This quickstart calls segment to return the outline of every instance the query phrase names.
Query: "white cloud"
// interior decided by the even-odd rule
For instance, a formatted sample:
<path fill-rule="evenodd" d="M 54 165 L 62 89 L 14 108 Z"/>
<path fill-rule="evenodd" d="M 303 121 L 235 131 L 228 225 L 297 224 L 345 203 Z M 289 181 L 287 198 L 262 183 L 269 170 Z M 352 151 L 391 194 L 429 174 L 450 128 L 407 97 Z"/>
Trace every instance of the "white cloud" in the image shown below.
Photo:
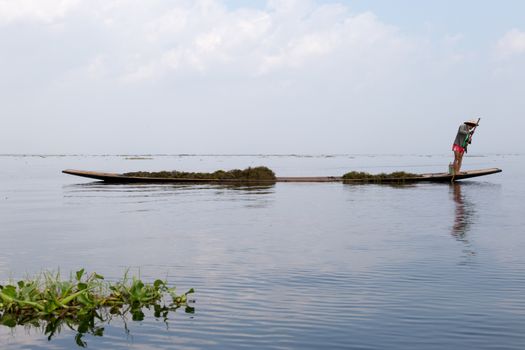
<path fill-rule="evenodd" d="M 346 56 L 348 61 L 368 66 L 386 57 L 403 55 L 411 44 L 393 27 L 385 25 L 371 13 L 353 14 L 348 7 L 340 4 L 319 4 L 306 0 L 268 1 L 265 8 L 243 8 L 229 9 L 220 1 L 207 0 L 167 2 L 156 0 L 146 2 L 115 0 L 21 0 L 17 2 L 0 0 L 0 8 L 4 9 L 0 17 L 6 24 L 19 20 L 31 20 L 45 23 L 59 19 L 64 23 L 61 28 L 63 32 L 71 32 L 71 28 L 89 24 L 95 35 L 102 35 L 98 39 L 105 43 L 104 47 L 97 45 L 95 36 L 91 39 L 96 47 L 87 57 L 76 56 L 83 65 L 85 75 L 136 83 L 149 80 L 169 79 L 178 75 L 196 74 L 200 76 L 218 74 L 234 74 L 251 78 L 276 72 L 304 70 L 321 65 L 334 56 Z M 68 17 L 76 9 L 74 15 Z M 72 33 L 69 40 L 74 38 Z"/>
<path fill-rule="evenodd" d="M 20 3 L 33 5 L 5 8 L 6 1 L 0 0 L 2 6 L 0 39 L 3 43 L 0 70 L 0 91 L 7 102 L 0 105 L 0 115 L 20 115 L 38 122 L 42 113 L 54 117 L 55 124 L 42 124 L 52 134 L 75 119 L 88 118 L 94 121 L 91 133 L 97 133 L 96 125 L 109 120 L 107 133 L 140 135 L 146 123 L 159 135 L 145 141 L 160 150 L 183 145 L 189 151 L 201 141 L 221 143 L 227 138 L 235 140 L 244 133 L 246 145 L 253 143 L 268 151 L 267 138 L 258 136 L 277 133 L 273 150 L 279 152 L 299 148 L 301 139 L 313 150 L 323 147 L 369 147 L 361 132 L 373 125 L 379 126 L 377 138 L 388 140 L 395 132 L 404 133 L 403 125 L 417 122 L 423 113 L 428 117 L 454 116 L 457 108 L 466 105 L 465 91 L 474 96 L 471 82 L 479 77 L 476 65 L 468 66 L 476 57 L 462 52 L 463 39 L 458 35 L 439 40 L 417 35 L 409 35 L 370 12 L 356 13 L 349 6 L 296 0 L 270 1 L 263 7 L 228 8 L 222 1 L 191 0 L 80 0 L 76 3 L 46 0 Z M 321 119 L 327 139 L 316 138 Z M 59 23 L 61 31 L 48 30 L 50 21 Z M 27 140 L 41 140 L 36 132 L 27 136 Z M 177 130 L 180 138 L 172 138 L 168 130 Z M 255 122 L 262 129 L 255 134 L 251 125 Z M 118 123 L 124 119 L 135 123 Z"/>
<path fill-rule="evenodd" d="M 94 79 L 98 79 L 104 77 L 106 74 L 105 61 L 105 57 L 102 55 L 98 55 L 88 64 L 87 69 L 87 71 L 90 77 Z"/>
<path fill-rule="evenodd" d="M 498 41 L 496 45 L 496 57 L 504 59 L 509 58 L 516 55 L 525 54 L 525 32 L 520 31 L 517 29 L 512 29 L 503 35 Z"/>
<path fill-rule="evenodd" d="M 198 1 L 194 3 L 180 3 L 166 10 L 156 5 L 151 6 L 142 17 L 129 6 L 124 6 L 120 3 L 97 10 L 97 16 L 105 26 L 109 24 L 108 34 L 113 35 L 120 53 L 113 55 L 122 62 L 117 66 L 126 68 L 120 74 L 123 81 L 136 81 L 165 78 L 181 73 L 213 74 L 219 72 L 233 72 L 251 77 L 281 70 L 304 69 L 334 55 L 346 55 L 349 61 L 374 61 L 373 57 L 397 56 L 407 51 L 411 44 L 393 27 L 385 25 L 371 13 L 351 14 L 346 6 L 338 5 L 317 5 L 304 1 L 269 2 L 266 9 L 243 9 L 229 10 L 216 1 Z M 126 13 L 138 15 L 131 24 Z M 108 58 L 109 65 L 111 53 L 105 53 Z M 123 55 L 122 50 L 129 51 Z"/>
<path fill-rule="evenodd" d="M 205 0 L 190 1 L 182 0 L 171 2 L 152 0 L 147 2 L 115 0 L 22 0 L 15 2 L 0 0 L 0 4 L 4 10 L 1 19 L 12 21 L 24 18 L 46 22 L 60 17 L 62 33 L 49 37 L 54 45 L 38 46 L 39 56 L 48 57 L 51 62 L 56 61 L 56 52 L 67 53 L 66 63 L 69 71 L 63 74 L 132 83 L 175 79 L 179 76 L 192 77 L 234 76 L 250 79 L 276 74 L 304 73 L 304 78 L 330 71 L 334 78 L 353 76 L 354 87 L 369 85 L 383 74 L 399 71 L 419 60 L 434 59 L 418 41 L 406 36 L 395 27 L 384 23 L 371 12 L 352 13 L 349 7 L 341 4 L 321 4 L 304 0 L 268 1 L 265 8 L 227 8 L 221 1 Z M 69 50 L 70 47 L 82 47 L 80 51 Z M 69 74 L 72 68 L 81 74 Z M 63 45 L 62 52 L 56 45 Z"/>
<path fill-rule="evenodd" d="M 185 8 L 174 8 L 145 24 L 145 35 L 151 42 L 158 42 L 161 38 L 172 37 L 176 36 L 182 33 L 188 24 L 191 13 L 189 9 Z"/>
<path fill-rule="evenodd" d="M 9 23 L 17 21 L 35 21 L 49 23 L 61 18 L 63 18 L 78 5 L 80 0 L 0 0 L 0 23 Z"/>

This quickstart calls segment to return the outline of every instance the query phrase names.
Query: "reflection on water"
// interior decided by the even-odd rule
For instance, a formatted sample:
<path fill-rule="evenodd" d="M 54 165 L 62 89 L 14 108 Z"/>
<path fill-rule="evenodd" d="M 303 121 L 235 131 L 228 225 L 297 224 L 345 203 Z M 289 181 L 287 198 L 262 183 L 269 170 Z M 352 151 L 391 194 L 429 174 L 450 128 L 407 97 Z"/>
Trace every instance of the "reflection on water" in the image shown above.
<path fill-rule="evenodd" d="M 456 237 L 459 240 L 467 242 L 466 235 L 469 230 L 470 226 L 472 222 L 472 218 L 475 212 L 473 203 L 462 193 L 462 185 L 458 183 L 451 184 L 452 193 L 452 197 L 455 203 L 455 210 L 454 223 L 452 229 L 452 235 Z"/>
<path fill-rule="evenodd" d="M 271 197 L 275 192 L 275 184 L 155 184 L 114 184 L 97 181 L 95 182 L 67 185 L 63 186 L 64 198 L 79 200 L 103 198 L 108 201 L 112 200 L 119 204 L 136 204 L 136 208 L 124 210 L 124 212 L 146 212 L 152 210 L 158 210 L 159 206 L 152 206 L 161 202 L 166 206 L 173 206 L 199 202 L 206 202 L 213 201 L 226 202 L 231 201 L 241 203 L 247 208 L 264 208 L 270 203 Z M 143 205 L 148 203 L 152 204 L 151 208 Z"/>
<path fill-rule="evenodd" d="M 451 184 L 451 195 L 455 205 L 455 209 L 454 222 L 452 226 L 451 234 L 459 241 L 465 243 L 464 253 L 468 256 L 476 254 L 471 245 L 468 239 L 467 234 L 469 231 L 472 224 L 475 213 L 475 206 L 462 191 L 462 184 L 456 182 L 456 183 Z"/>
<path fill-rule="evenodd" d="M 224 189 L 251 192 L 256 192 L 273 189 L 275 187 L 275 183 L 253 183 L 217 184 L 186 184 L 182 183 L 172 184 L 153 184 L 143 183 L 145 184 L 108 183 L 101 181 L 93 181 L 95 182 L 72 184 L 63 186 L 64 189 L 85 189 L 91 191 L 122 190 L 127 192 L 132 191 L 158 191 L 181 190 L 208 189 Z"/>
<path fill-rule="evenodd" d="M 101 192 L 104 193 L 125 193 L 126 197 L 131 193 L 143 194 L 146 196 L 153 196 L 165 193 L 171 193 L 193 191 L 212 190 L 222 194 L 226 191 L 235 191 L 242 194 L 266 194 L 273 193 L 275 184 L 259 184 L 255 183 L 249 184 L 115 184 L 96 181 L 98 182 L 82 183 L 62 186 L 66 195 L 77 196 L 74 194 L 83 193 Z"/>
<path fill-rule="evenodd" d="M 18 315 L 6 312 L 0 315 L 0 326 L 5 326 L 11 328 L 18 326 L 24 326 L 26 332 L 31 332 L 31 330 L 36 330 L 46 336 L 48 341 L 50 341 L 59 335 L 63 330 L 74 335 L 72 341 L 79 347 L 87 347 L 88 343 L 84 336 L 100 337 L 104 336 L 105 328 L 106 325 L 118 323 L 121 324 L 127 336 L 132 336 L 128 324 L 131 315 L 131 321 L 135 322 L 139 322 L 144 320 L 146 316 L 145 312 L 152 315 L 157 321 L 162 321 L 167 329 L 169 327 L 170 315 L 183 306 L 177 305 L 169 305 L 153 304 L 151 311 L 149 307 L 141 309 L 134 309 L 130 306 L 123 310 L 118 308 L 104 308 L 98 311 L 91 311 L 87 313 L 78 313 L 73 317 L 63 317 L 53 314 L 44 318 L 40 318 L 22 317 Z M 185 313 L 194 314 L 195 309 L 187 304 L 184 308 Z"/>

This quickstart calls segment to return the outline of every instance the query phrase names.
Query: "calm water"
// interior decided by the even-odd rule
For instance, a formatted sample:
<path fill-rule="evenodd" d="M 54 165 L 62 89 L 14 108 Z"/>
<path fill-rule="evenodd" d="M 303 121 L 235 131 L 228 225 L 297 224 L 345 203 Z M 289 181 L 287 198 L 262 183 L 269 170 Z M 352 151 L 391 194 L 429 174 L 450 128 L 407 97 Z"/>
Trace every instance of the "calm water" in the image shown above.
<path fill-rule="evenodd" d="M 465 158 L 464 168 L 501 167 L 505 172 L 457 184 L 427 184 L 399 187 L 372 185 L 316 184 L 278 184 L 264 188 L 237 188 L 195 185 L 108 185 L 59 173 L 65 168 L 120 172 L 136 170 L 170 170 L 205 171 L 267 165 L 279 175 L 339 175 L 349 170 L 434 172 L 446 170 L 450 155 L 433 156 L 162 156 L 152 156 L 147 159 L 130 159 L 124 156 L 0 156 L 0 281 L 34 275 L 43 270 L 61 270 L 65 275 L 82 267 L 117 280 L 128 267 L 148 281 L 166 277 L 182 291 L 195 287 L 195 314 L 172 313 L 168 325 L 150 315 L 142 322 L 115 320 L 105 326 L 104 337 L 84 336 L 90 349 L 224 349 L 247 348 L 274 349 L 523 349 L 525 345 L 525 214 L 523 207 L 525 196 L 525 155 L 491 155 Z M 66 327 L 49 342 L 38 328 L 0 326 L 0 349 L 74 349 L 76 333 Z"/>

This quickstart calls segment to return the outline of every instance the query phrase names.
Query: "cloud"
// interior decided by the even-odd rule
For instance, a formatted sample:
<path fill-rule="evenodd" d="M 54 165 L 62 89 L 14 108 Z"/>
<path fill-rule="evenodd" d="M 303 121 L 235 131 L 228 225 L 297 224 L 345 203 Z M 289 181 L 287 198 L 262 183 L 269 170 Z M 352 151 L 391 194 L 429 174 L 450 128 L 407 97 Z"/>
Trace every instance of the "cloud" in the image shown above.
<path fill-rule="evenodd" d="M 395 27 L 384 24 L 372 13 L 352 14 L 348 7 L 338 4 L 320 5 L 303 1 L 268 2 L 267 7 L 262 9 L 246 8 L 228 9 L 218 1 L 200 1 L 192 2 L 179 2 L 167 9 L 155 2 L 149 3 L 148 10 L 141 13 L 128 3 L 114 2 L 112 6 L 99 7 L 93 18 L 97 19 L 115 44 L 108 52 L 97 52 L 90 61 L 103 54 L 107 64 L 118 61 L 111 76 L 118 76 L 121 82 L 137 82 L 162 79 L 191 74 L 202 76 L 218 74 L 233 74 L 248 77 L 259 76 L 281 71 L 302 70 L 315 66 L 334 56 L 346 56 L 350 62 L 374 62 L 373 57 L 395 57 L 408 51 L 412 45 Z M 87 68 L 92 69 L 92 61 Z M 96 66 L 101 69 L 100 62 Z"/>
<path fill-rule="evenodd" d="M 192 76 L 234 75 L 249 78 L 275 73 L 316 69 L 325 65 L 341 64 L 341 58 L 354 66 L 348 70 L 362 71 L 364 67 L 384 64 L 387 57 L 393 59 L 410 55 L 415 44 L 394 27 L 384 24 L 372 13 L 351 13 L 349 7 L 339 4 L 318 4 L 314 2 L 297 0 L 269 1 L 264 8 L 228 8 L 220 1 L 207 0 L 166 2 L 157 0 L 142 2 L 115 0 L 28 0 L 12 1 L 0 0 L 0 21 L 7 25 L 22 21 L 46 24 L 61 19 L 62 39 L 55 33 L 49 34 L 52 40 L 56 40 L 67 46 L 77 46 L 80 39 L 83 47 L 77 55 L 71 54 L 71 64 L 88 77 L 112 79 L 126 83 L 171 79 L 181 75 Z"/>
<path fill-rule="evenodd" d="M 387 53 L 395 55 L 409 49 L 410 45 L 407 39 L 402 37 L 395 28 L 383 24 L 371 13 L 366 13 L 355 15 L 351 15 L 339 8 L 335 11 L 327 11 L 327 8 L 320 7 L 302 22 L 303 31 L 285 37 L 278 49 L 265 52 L 259 70 L 264 73 L 283 68 L 304 68 L 304 66 L 319 63 L 319 58 L 328 57 L 332 55 L 343 55 L 349 63 L 363 62 L 369 60 L 374 61 L 373 57 L 383 57 Z"/>
<path fill-rule="evenodd" d="M 481 78 L 475 65 L 467 66 L 477 57 L 463 52 L 461 36 L 447 37 L 441 40 L 409 34 L 370 12 L 355 12 L 344 4 L 295 0 L 271 1 L 260 7 L 227 7 L 224 2 L 207 0 L 142 1 L 118 0 L 8 2 L 10 9 L 5 11 L 7 2 L 0 0 L 2 6 L 0 40 L 3 44 L 0 60 L 0 91 L 5 98 L 0 107 L 0 116 L 12 116 L 10 138 L 0 136 L 0 145 L 41 148 L 38 143 L 51 139 L 62 140 L 57 133 L 69 134 L 71 144 L 79 144 L 77 150 L 90 149 L 93 145 L 86 135 L 101 135 L 100 148 L 166 151 L 181 148 L 188 152 L 208 152 L 211 144 L 221 145 L 217 152 L 231 152 L 248 147 L 247 151 L 308 151 L 351 150 L 382 151 L 382 144 L 370 144 L 363 131 L 373 129 L 376 140 L 396 139 L 401 148 L 412 142 L 412 137 L 401 137 L 406 131 L 403 126 L 418 123 L 422 114 L 439 122 L 446 128 L 461 106 L 477 105 L 478 98 L 473 91 L 473 80 Z M 86 119 L 92 121 L 81 129 L 75 127 Z M 25 125 L 33 125 L 34 132 L 25 130 Z M 115 134 L 123 141 L 115 145 Z M 469 104 L 467 93 L 476 101 Z M 265 135 L 273 135 L 271 145 Z"/>
<path fill-rule="evenodd" d="M 510 58 L 514 56 L 525 54 L 525 33 L 517 29 L 512 29 L 503 35 L 498 41 L 496 45 L 496 56 L 502 59 L 506 59 Z"/>
<path fill-rule="evenodd" d="M 80 0 L 18 0 L 14 1 L 10 0 L 0 0 L 0 24 L 4 24 L 19 21 L 34 21 L 46 23 L 50 23 L 58 19 L 64 18 L 66 15 L 78 5 Z"/>

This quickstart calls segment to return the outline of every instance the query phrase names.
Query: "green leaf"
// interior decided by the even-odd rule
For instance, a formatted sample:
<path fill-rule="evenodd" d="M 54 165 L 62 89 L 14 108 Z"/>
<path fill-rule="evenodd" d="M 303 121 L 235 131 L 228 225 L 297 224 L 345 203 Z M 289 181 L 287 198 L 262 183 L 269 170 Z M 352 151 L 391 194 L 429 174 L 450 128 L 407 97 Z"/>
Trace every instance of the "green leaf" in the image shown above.
<path fill-rule="evenodd" d="M 80 280 L 83 275 L 85 271 L 83 268 L 82 269 L 76 272 L 76 277 L 77 281 L 81 281 Z"/>
<path fill-rule="evenodd" d="M 81 320 L 81 321 L 78 326 L 77 331 L 82 334 L 88 332 L 89 328 L 89 319 L 86 318 L 86 319 Z"/>
<path fill-rule="evenodd" d="M 79 291 L 87 289 L 88 285 L 85 283 L 80 282 L 80 283 L 77 284 L 77 287 Z"/>
<path fill-rule="evenodd" d="M 103 328 L 105 327 L 97 327 L 99 328 L 95 328 L 92 334 L 95 336 L 99 336 L 102 337 L 105 329 Z"/>
<path fill-rule="evenodd" d="M 136 309 L 131 311 L 132 313 L 132 320 L 135 321 L 143 321 L 145 316 L 141 309 Z"/>
<path fill-rule="evenodd" d="M 28 305 L 40 310 L 41 311 L 45 310 L 43 309 L 45 308 L 41 305 L 35 302 L 24 300 L 18 300 L 14 299 L 13 301 L 14 301 L 20 304 L 24 305 Z"/>
<path fill-rule="evenodd" d="M 11 315 L 4 315 L 0 320 L 2 325 L 12 328 L 16 326 L 17 324 L 15 317 Z"/>
<path fill-rule="evenodd" d="M 104 278 L 105 277 L 99 274 L 95 273 L 94 276 L 95 279 L 99 279 L 103 280 Z"/>
<path fill-rule="evenodd" d="M 84 341 L 82 339 L 83 334 L 81 333 L 77 333 L 77 335 L 75 337 L 75 341 L 77 345 L 78 346 L 82 348 L 83 348 L 87 347 L 87 343 Z"/>
<path fill-rule="evenodd" d="M 18 283 L 17 283 L 19 288 L 22 289 L 24 287 L 25 283 L 24 281 L 18 281 Z"/>
<path fill-rule="evenodd" d="M 80 295 L 88 291 L 88 289 L 84 289 L 82 290 L 77 292 L 57 302 L 61 305 L 59 306 L 65 306 L 70 302 L 76 298 Z"/>
<path fill-rule="evenodd" d="M 44 312 L 49 314 L 56 310 L 60 305 L 54 300 L 49 300 L 44 306 Z"/>
<path fill-rule="evenodd" d="M 155 279 L 154 285 L 155 289 L 159 289 L 160 286 L 164 286 L 166 284 L 161 280 L 157 279 L 156 281 Z"/>
<path fill-rule="evenodd" d="M 110 308 L 110 314 L 114 315 L 119 314 L 120 314 L 120 309 L 118 305 L 115 305 Z"/>
<path fill-rule="evenodd" d="M 140 280 L 138 280 L 136 284 L 137 288 L 139 289 L 143 289 L 144 287 L 144 283 Z"/>
<path fill-rule="evenodd" d="M 11 298 L 16 298 L 16 287 L 11 285 L 6 285 L 3 289 L 2 293 L 5 295 L 6 295 Z"/>
<path fill-rule="evenodd" d="M 77 298 L 77 300 L 81 303 L 85 305 L 91 305 L 92 303 L 90 299 L 84 294 L 80 294 Z"/>

